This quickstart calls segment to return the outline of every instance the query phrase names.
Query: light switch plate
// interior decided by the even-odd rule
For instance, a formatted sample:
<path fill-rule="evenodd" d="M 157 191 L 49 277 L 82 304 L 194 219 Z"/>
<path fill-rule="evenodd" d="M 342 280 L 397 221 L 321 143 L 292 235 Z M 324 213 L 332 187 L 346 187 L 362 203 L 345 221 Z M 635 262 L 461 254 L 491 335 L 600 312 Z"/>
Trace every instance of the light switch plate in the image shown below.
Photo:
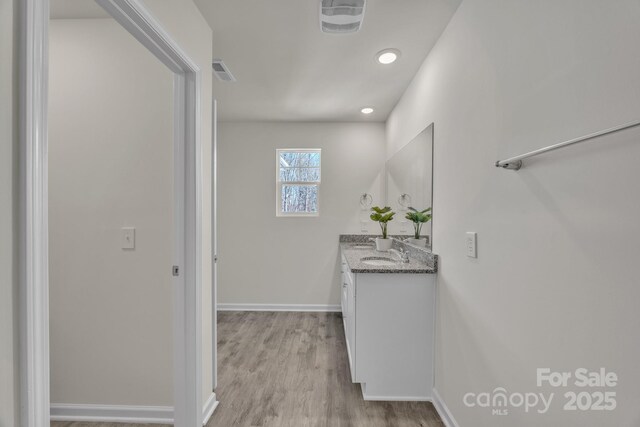
<path fill-rule="evenodd" d="M 123 227 L 121 230 L 121 245 L 122 249 L 135 249 L 135 228 L 131 227 Z"/>
<path fill-rule="evenodd" d="M 477 258 L 477 233 L 475 232 L 467 232 L 466 235 L 466 246 L 467 256 L 471 258 Z"/>

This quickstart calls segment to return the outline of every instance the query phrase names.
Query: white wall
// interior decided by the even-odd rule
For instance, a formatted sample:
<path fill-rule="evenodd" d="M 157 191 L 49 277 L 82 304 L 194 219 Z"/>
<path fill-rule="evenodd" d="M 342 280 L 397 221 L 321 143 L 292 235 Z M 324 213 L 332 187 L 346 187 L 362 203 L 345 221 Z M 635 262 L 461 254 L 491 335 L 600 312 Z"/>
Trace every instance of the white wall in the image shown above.
<path fill-rule="evenodd" d="M 173 74 L 113 19 L 73 19 L 50 21 L 49 179 L 51 403 L 138 405 L 173 405 L 172 301 L 171 277 L 173 226 Z M 136 227 L 136 250 L 121 250 L 121 227 Z"/>
<path fill-rule="evenodd" d="M 218 287 L 219 303 L 298 304 L 339 304 L 339 286 L 338 239 L 340 233 L 360 233 L 360 195 L 367 192 L 373 195 L 374 203 L 382 203 L 380 173 L 384 165 L 384 125 L 379 123 L 250 123 L 224 122 L 219 125 L 218 140 L 219 168 L 219 262 Z M 301 218 L 276 217 L 275 152 L 276 148 L 322 148 L 322 181 L 320 193 L 320 216 Z M 368 221 L 369 233 L 378 232 L 377 225 Z"/>
<path fill-rule="evenodd" d="M 499 170 L 492 165 L 496 160 L 640 118 L 640 4 L 635 0 L 604 2 L 597 0 L 506 2 L 486 0 L 464 1 L 387 122 L 388 156 L 394 153 L 425 125 L 435 122 L 434 251 L 440 255 L 436 387 L 461 426 L 639 426 L 640 341 L 636 338 L 640 325 L 637 263 L 640 258 L 640 247 L 632 242 L 640 235 L 640 213 L 636 185 L 640 177 L 637 161 L 640 157 L 639 128 L 530 160 L 520 172 Z M 563 412 L 564 392 L 575 388 L 557 390 L 549 415 L 539 415 L 512 408 L 508 416 L 492 416 L 489 408 L 466 408 L 461 400 L 466 392 L 490 392 L 496 387 L 504 387 L 510 392 L 554 392 L 536 387 L 535 374 L 538 367 L 569 371 L 581 367 L 615 371 L 619 377 L 616 411 Z M 478 260 L 465 257 L 465 231 L 478 231 Z"/>
<path fill-rule="evenodd" d="M 18 296 L 16 255 L 17 203 L 17 116 L 16 112 L 17 82 L 17 15 L 18 1 L 1 1 L 0 6 L 0 427 L 10 427 L 17 426 L 19 421 L 18 398 L 18 357 L 17 300 Z"/>

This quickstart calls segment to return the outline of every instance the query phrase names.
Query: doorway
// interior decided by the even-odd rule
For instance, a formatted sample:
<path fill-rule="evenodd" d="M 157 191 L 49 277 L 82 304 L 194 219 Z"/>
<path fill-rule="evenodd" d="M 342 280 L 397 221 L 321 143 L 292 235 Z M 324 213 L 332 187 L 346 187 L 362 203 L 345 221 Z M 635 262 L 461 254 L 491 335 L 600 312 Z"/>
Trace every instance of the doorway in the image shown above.
<path fill-rule="evenodd" d="M 110 15 L 173 73 L 174 124 L 173 147 L 173 225 L 174 245 L 171 265 L 167 265 L 166 274 L 170 277 L 173 296 L 173 423 L 180 427 L 202 426 L 203 416 L 202 379 L 202 329 L 200 268 L 202 261 L 200 240 L 202 225 L 201 213 L 200 120 L 199 100 L 200 86 L 200 69 L 151 15 L 142 3 L 136 0 L 96 0 Z M 47 96 L 48 92 L 48 34 L 49 0 L 25 0 L 22 4 L 22 33 L 21 134 L 21 254 L 21 352 L 22 356 L 21 395 L 23 425 L 37 427 L 50 425 L 49 394 L 49 343 L 48 196 Z"/>
<path fill-rule="evenodd" d="M 172 326 L 173 322 L 171 266 L 175 242 L 173 235 L 173 74 L 99 6 L 92 2 L 84 2 L 95 9 L 78 16 L 75 8 L 62 9 L 63 1 L 51 0 L 51 19 L 49 23 L 49 97 L 48 120 L 50 379 L 52 421 L 69 421 L 93 412 L 95 418 L 127 420 L 140 405 L 157 407 L 154 421 L 169 423 L 173 405 Z M 111 414 L 105 413 L 103 405 L 110 405 Z"/>

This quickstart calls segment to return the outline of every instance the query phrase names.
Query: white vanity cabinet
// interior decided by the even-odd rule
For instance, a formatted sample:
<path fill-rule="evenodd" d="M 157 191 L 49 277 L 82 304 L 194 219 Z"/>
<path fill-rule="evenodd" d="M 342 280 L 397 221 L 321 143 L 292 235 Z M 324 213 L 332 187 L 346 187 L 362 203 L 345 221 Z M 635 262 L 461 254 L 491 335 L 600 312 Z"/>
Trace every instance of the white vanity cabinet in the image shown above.
<path fill-rule="evenodd" d="M 364 400 L 432 400 L 434 365 L 435 274 L 415 273 L 352 273 L 343 254 L 342 259 L 342 309 L 347 349 L 352 381 L 360 383 Z"/>

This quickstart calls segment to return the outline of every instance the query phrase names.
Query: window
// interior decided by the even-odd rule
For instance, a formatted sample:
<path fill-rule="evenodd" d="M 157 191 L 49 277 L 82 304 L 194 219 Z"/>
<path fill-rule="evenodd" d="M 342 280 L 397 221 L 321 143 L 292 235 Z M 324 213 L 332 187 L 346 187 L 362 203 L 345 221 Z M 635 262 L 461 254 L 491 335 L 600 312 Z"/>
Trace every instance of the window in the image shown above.
<path fill-rule="evenodd" d="M 277 191 L 276 198 L 276 216 L 319 216 L 319 193 L 321 178 L 321 149 L 277 149 L 276 154 L 276 169 L 277 173 L 276 180 Z"/>

